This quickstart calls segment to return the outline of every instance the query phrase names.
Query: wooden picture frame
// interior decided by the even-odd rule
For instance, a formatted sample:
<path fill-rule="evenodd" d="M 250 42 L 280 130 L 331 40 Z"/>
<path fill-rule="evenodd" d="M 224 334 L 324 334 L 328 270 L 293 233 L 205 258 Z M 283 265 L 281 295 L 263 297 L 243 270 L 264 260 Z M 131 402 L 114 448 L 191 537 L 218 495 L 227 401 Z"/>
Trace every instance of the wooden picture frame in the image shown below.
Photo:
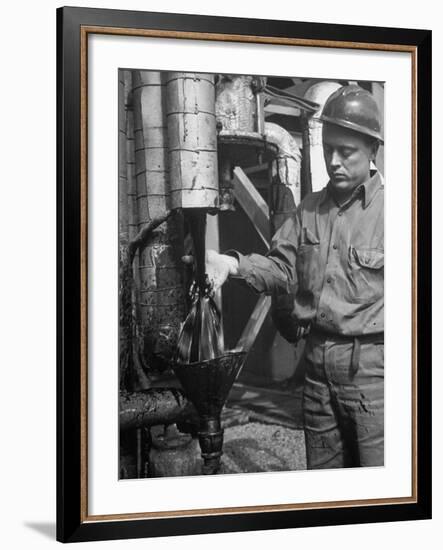
<path fill-rule="evenodd" d="M 424 519 L 431 518 L 431 177 L 431 31 L 280 21 L 82 8 L 58 8 L 57 13 L 57 125 L 58 235 L 57 252 L 58 298 L 57 465 L 57 540 L 64 542 L 287 528 L 295 527 Z M 412 397 L 412 439 L 411 460 L 412 492 L 410 496 L 351 501 L 323 502 L 182 510 L 170 512 L 128 513 L 124 510 L 113 516 L 91 516 L 88 511 L 88 263 L 87 259 L 88 213 L 88 37 L 93 34 L 276 45 L 410 53 L 412 68 L 412 110 L 411 131 L 412 153 Z"/>

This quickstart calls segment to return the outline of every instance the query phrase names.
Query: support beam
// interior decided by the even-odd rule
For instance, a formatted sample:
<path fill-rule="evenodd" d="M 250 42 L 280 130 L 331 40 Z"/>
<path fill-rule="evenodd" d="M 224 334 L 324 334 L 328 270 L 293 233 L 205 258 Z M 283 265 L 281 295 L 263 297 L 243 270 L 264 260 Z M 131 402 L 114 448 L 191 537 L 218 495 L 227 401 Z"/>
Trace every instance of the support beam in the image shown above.
<path fill-rule="evenodd" d="M 245 173 L 240 167 L 236 167 L 233 172 L 234 188 L 234 195 L 253 224 L 258 233 L 267 247 L 269 248 L 270 238 L 270 225 L 269 208 L 265 201 L 256 189 Z M 272 301 L 270 296 L 261 294 L 237 344 L 236 348 L 247 351 L 251 348 L 270 310 Z"/>
<path fill-rule="evenodd" d="M 241 206 L 253 224 L 258 233 L 267 247 L 269 247 L 270 239 L 269 207 L 261 196 L 245 173 L 240 167 L 236 167 L 233 172 L 234 188 L 234 196 Z"/>
<path fill-rule="evenodd" d="M 236 349 L 248 352 L 255 340 L 270 310 L 272 301 L 270 296 L 262 294 L 259 298 L 255 307 L 237 343 Z"/>

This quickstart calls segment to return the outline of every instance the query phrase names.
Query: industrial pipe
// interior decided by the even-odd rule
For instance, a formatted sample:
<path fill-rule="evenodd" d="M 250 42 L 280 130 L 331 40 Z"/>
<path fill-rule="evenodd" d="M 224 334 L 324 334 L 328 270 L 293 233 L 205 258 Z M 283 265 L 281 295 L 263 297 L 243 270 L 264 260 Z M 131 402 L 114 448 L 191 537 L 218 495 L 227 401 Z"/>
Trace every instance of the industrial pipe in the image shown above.
<path fill-rule="evenodd" d="M 208 74 L 170 72 L 165 74 L 166 97 L 166 108 L 170 177 L 170 202 L 171 208 L 216 208 L 218 204 L 217 136 L 216 135 L 214 75 Z"/>
<path fill-rule="evenodd" d="M 323 154 L 322 133 L 322 123 L 319 118 L 323 110 L 324 105 L 331 94 L 341 87 L 340 83 L 329 81 L 316 82 L 305 91 L 305 98 L 318 104 L 320 106 L 314 114 L 310 113 L 304 117 L 304 131 L 307 135 L 306 148 L 309 171 L 310 187 L 309 192 L 320 190 L 325 186 L 328 180 Z"/>
<path fill-rule="evenodd" d="M 289 132 L 275 123 L 265 122 L 265 136 L 267 141 L 277 146 L 277 153 L 272 164 L 272 196 L 271 207 L 272 233 L 278 229 L 288 216 L 293 215 L 296 207 L 300 202 L 301 198 L 300 185 L 300 177 L 301 153 L 296 141 Z"/>
<path fill-rule="evenodd" d="M 271 196 L 270 205 L 272 233 L 278 230 L 288 217 L 295 218 L 296 209 L 301 199 L 300 171 L 301 163 L 301 154 L 295 139 L 283 128 L 276 124 L 267 122 L 265 126 L 265 137 L 277 147 L 277 154 L 272 164 L 271 187 Z M 272 317 L 275 325 L 282 336 L 288 341 L 292 343 L 296 341 L 298 336 L 298 326 L 292 315 L 294 301 L 295 285 L 290 292 L 274 295 L 272 302 Z"/>
<path fill-rule="evenodd" d="M 171 216 L 151 234 L 148 244 L 140 249 L 135 258 L 137 311 L 139 319 L 139 332 L 141 355 L 147 369 L 163 369 L 169 366 L 169 362 L 174 352 L 181 322 L 185 315 L 185 291 L 183 283 L 180 245 L 183 241 L 182 222 L 178 216 Z M 166 113 L 164 103 L 164 97 L 166 90 L 161 72 L 152 71 L 133 71 L 133 86 L 135 150 L 138 216 L 138 231 L 142 231 L 151 220 L 160 217 L 166 217 L 170 211 L 169 196 L 169 167 Z"/>
<path fill-rule="evenodd" d="M 135 392 L 127 392 L 121 391 L 119 405 L 120 429 L 125 430 L 156 425 L 173 423 L 196 415 L 194 407 L 180 389 L 170 388 L 151 388 L 147 390 Z"/>

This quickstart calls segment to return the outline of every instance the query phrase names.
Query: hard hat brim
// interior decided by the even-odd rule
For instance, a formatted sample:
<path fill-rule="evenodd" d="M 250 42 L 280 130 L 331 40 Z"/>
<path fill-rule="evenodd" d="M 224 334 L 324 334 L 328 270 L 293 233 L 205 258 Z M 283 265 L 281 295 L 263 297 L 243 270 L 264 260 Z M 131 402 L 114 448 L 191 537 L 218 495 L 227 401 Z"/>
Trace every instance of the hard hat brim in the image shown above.
<path fill-rule="evenodd" d="M 384 140 L 380 133 L 376 131 L 370 130 L 369 128 L 361 126 L 355 123 L 341 119 L 338 119 L 326 116 L 322 114 L 319 118 L 320 122 L 325 122 L 345 128 L 374 138 L 378 140 L 380 144 L 384 144 Z"/>

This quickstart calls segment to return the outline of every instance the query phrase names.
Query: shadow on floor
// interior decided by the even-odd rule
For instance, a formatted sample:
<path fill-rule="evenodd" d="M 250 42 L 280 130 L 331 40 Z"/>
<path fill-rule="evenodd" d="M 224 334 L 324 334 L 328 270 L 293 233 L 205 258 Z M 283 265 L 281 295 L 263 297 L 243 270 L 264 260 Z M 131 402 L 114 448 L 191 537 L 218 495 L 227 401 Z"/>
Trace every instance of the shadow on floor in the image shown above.
<path fill-rule="evenodd" d="M 33 530 L 41 534 L 47 538 L 54 540 L 56 539 L 56 523 L 36 522 L 24 522 L 24 526 Z"/>

